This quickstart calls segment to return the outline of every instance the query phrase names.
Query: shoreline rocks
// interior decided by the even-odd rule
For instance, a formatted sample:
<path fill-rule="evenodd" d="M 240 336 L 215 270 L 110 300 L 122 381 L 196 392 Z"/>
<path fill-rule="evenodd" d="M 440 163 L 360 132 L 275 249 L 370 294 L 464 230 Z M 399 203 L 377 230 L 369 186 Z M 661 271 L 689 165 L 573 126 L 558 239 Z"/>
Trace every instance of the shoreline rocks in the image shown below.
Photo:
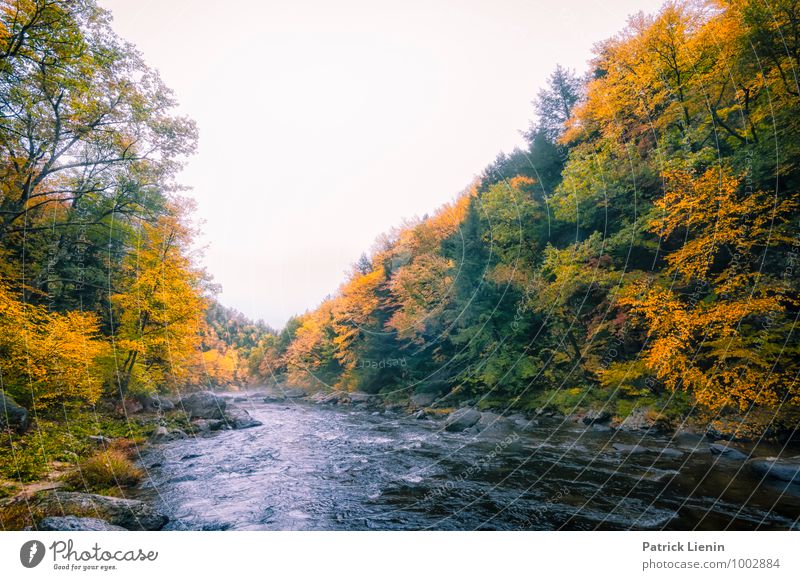
<path fill-rule="evenodd" d="M 263 422 L 253 419 L 247 410 L 237 407 L 228 407 L 224 417 L 223 423 L 233 429 L 244 429 L 263 425 Z"/>
<path fill-rule="evenodd" d="M 167 516 L 144 502 L 139 500 L 120 498 L 87 493 L 55 491 L 45 495 L 37 502 L 36 507 L 43 510 L 46 516 L 86 518 L 98 519 L 127 530 L 159 530 L 165 526 L 169 520 Z"/>
<path fill-rule="evenodd" d="M 126 528 L 112 524 L 104 520 L 90 517 L 79 517 L 78 516 L 49 516 L 42 519 L 36 526 L 36 531 L 127 531 Z"/>
<path fill-rule="evenodd" d="M 481 418 L 482 413 L 470 407 L 463 407 L 453 412 L 446 418 L 444 426 L 445 430 L 453 432 L 463 431 L 475 425 Z"/>
<path fill-rule="evenodd" d="M 189 394 L 184 396 L 179 400 L 178 405 L 181 408 L 193 419 L 197 418 L 206 419 L 216 419 L 220 420 L 224 419 L 227 403 L 224 398 L 210 391 L 202 391 Z"/>
<path fill-rule="evenodd" d="M 725 440 L 721 442 L 716 442 L 710 445 L 709 449 L 712 455 L 719 456 L 732 460 L 743 461 L 748 459 L 749 455 L 740 450 L 730 446 Z"/>
<path fill-rule="evenodd" d="M 23 432 L 28 429 L 30 422 L 29 412 L 23 407 L 19 405 L 9 396 L 0 390 L 0 429 L 10 428 L 18 432 Z"/>
<path fill-rule="evenodd" d="M 748 463 L 749 468 L 758 474 L 782 481 L 796 484 L 800 484 L 800 456 L 796 456 L 789 458 L 783 458 L 771 457 L 751 459 Z"/>
<path fill-rule="evenodd" d="M 164 426 L 158 426 L 150 438 L 150 442 L 156 444 L 161 443 L 165 443 L 176 440 L 188 438 L 188 435 L 183 431 L 179 429 L 173 429 L 171 430 Z"/>

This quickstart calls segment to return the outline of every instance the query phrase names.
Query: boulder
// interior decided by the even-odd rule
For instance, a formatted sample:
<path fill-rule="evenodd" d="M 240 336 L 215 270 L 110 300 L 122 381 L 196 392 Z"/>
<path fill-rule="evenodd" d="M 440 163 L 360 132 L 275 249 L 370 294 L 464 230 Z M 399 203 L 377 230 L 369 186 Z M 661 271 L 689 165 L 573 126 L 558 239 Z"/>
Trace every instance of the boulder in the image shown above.
<path fill-rule="evenodd" d="M 43 518 L 35 528 L 39 531 L 126 531 L 126 528 L 111 524 L 105 520 L 89 517 L 78 517 L 70 515 L 71 516 L 51 516 Z"/>
<path fill-rule="evenodd" d="M 30 422 L 27 410 L 16 403 L 11 397 L 0 391 L 0 429 L 9 428 L 19 432 L 25 431 L 29 426 Z"/>
<path fill-rule="evenodd" d="M 263 425 L 263 423 L 252 418 L 248 411 L 244 409 L 236 407 L 228 407 L 225 414 L 225 422 L 233 429 L 241 429 L 259 426 Z"/>
<path fill-rule="evenodd" d="M 214 419 L 198 419 L 191 422 L 191 424 L 195 433 L 208 433 L 222 429 L 225 425 L 225 421 Z"/>
<path fill-rule="evenodd" d="M 333 405 L 349 403 L 349 398 L 344 392 L 338 391 L 332 391 L 328 392 L 324 391 L 320 391 L 309 397 L 311 401 L 318 404 Z"/>
<path fill-rule="evenodd" d="M 502 416 L 496 413 L 490 412 L 484 412 L 480 414 L 480 418 L 475 424 L 479 431 L 483 432 L 490 431 L 502 431 L 511 429 L 512 423 Z"/>
<path fill-rule="evenodd" d="M 654 431 L 669 431 L 668 421 L 659 413 L 648 407 L 637 407 L 626 417 L 620 421 L 617 420 L 613 426 L 620 430 L 625 431 L 645 430 Z"/>
<path fill-rule="evenodd" d="M 743 461 L 748 459 L 748 455 L 738 449 L 731 447 L 725 442 L 717 442 L 710 445 L 709 449 L 712 455 L 718 455 L 731 460 Z"/>
<path fill-rule="evenodd" d="M 180 404 L 187 414 L 192 418 L 215 419 L 224 419 L 227 404 L 223 397 L 209 391 L 203 391 L 189 394 L 185 396 L 180 400 Z"/>
<path fill-rule="evenodd" d="M 164 426 L 158 426 L 149 439 L 153 443 L 164 443 L 180 439 L 185 439 L 189 437 L 185 432 L 179 429 L 173 429 L 171 430 Z"/>
<path fill-rule="evenodd" d="M 611 418 L 611 413 L 605 410 L 590 410 L 582 417 L 582 421 L 585 425 L 602 424 L 608 422 Z"/>
<path fill-rule="evenodd" d="M 530 419 L 523 415 L 518 413 L 508 416 L 508 418 L 514 425 L 518 429 L 523 431 L 527 431 L 532 430 L 539 425 L 539 421 L 535 419 Z"/>
<path fill-rule="evenodd" d="M 684 456 L 684 452 L 678 449 L 672 448 L 665 448 L 658 452 L 662 457 L 679 458 Z"/>
<path fill-rule="evenodd" d="M 632 445 L 617 443 L 612 444 L 613 449 L 621 453 L 636 454 L 642 453 L 646 453 L 651 451 L 651 449 L 638 445 Z"/>
<path fill-rule="evenodd" d="M 143 501 L 105 496 L 94 494 L 56 491 L 47 494 L 41 500 L 39 504 L 47 514 L 56 515 L 99 518 L 115 526 L 119 526 L 128 530 L 160 530 L 169 521 L 168 517 Z"/>
<path fill-rule="evenodd" d="M 482 413 L 470 407 L 462 407 L 451 413 L 445 421 L 445 429 L 448 431 L 455 431 L 453 432 L 463 431 L 475 425 L 481 418 Z"/>
<path fill-rule="evenodd" d="M 295 399 L 304 398 L 308 396 L 308 392 L 301 388 L 285 388 L 280 390 L 285 398 L 291 399 Z"/>
<path fill-rule="evenodd" d="M 422 392 L 413 394 L 410 398 L 411 403 L 418 408 L 431 406 L 437 398 L 435 394 L 426 392 Z"/>
<path fill-rule="evenodd" d="M 142 396 L 139 400 L 142 405 L 144 410 L 148 412 L 166 412 L 174 410 L 175 406 L 173 402 L 166 398 L 156 394 L 157 395 L 148 395 Z"/>
<path fill-rule="evenodd" d="M 348 394 L 351 404 L 358 405 L 367 404 L 371 403 L 374 399 L 374 397 L 366 393 L 360 392 L 350 392 Z"/>
<path fill-rule="evenodd" d="M 773 479 L 800 484 L 800 456 L 796 456 L 792 458 L 782 458 L 770 457 L 754 459 L 748 462 L 749 467 L 758 474 L 765 475 Z"/>

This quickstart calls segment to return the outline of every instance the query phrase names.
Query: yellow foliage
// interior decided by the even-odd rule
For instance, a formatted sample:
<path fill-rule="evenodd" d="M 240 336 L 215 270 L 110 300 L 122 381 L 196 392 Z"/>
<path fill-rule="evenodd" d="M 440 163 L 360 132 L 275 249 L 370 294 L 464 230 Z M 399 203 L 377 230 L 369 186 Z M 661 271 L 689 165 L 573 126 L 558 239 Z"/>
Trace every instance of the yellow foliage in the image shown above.
<path fill-rule="evenodd" d="M 175 389 L 186 383 L 190 377 L 191 362 L 199 348 L 203 316 L 207 304 L 201 293 L 202 273 L 195 268 L 187 254 L 191 233 L 181 220 L 181 213 L 177 207 L 171 214 L 162 217 L 155 223 L 142 223 L 139 245 L 126 259 L 124 267 L 126 282 L 120 292 L 111 297 L 118 314 L 118 349 L 124 356 L 119 373 L 120 390 L 124 392 L 130 388 L 151 392 L 157 385 Z"/>
<path fill-rule="evenodd" d="M 102 380 L 95 365 L 96 360 L 107 350 L 107 344 L 98 337 L 98 320 L 95 314 L 75 311 L 64 314 L 48 312 L 45 308 L 23 303 L 6 282 L 0 279 L 0 352 L 2 356 L 2 372 L 4 388 L 22 400 L 28 402 L 35 408 L 42 408 L 57 402 L 84 402 L 93 403 L 99 398 L 102 388 Z"/>
<path fill-rule="evenodd" d="M 800 402 L 800 392 L 790 370 L 775 366 L 776 358 L 772 342 L 780 339 L 780 328 L 757 323 L 764 319 L 780 320 L 793 300 L 773 278 L 759 271 L 759 253 L 772 242 L 788 240 L 784 231 L 788 214 L 795 205 L 792 199 L 775 206 L 764 194 L 741 192 L 741 181 L 724 169 L 708 169 L 697 178 L 688 172 L 670 171 L 664 175 L 668 191 L 655 204 L 662 214 L 650 224 L 651 230 L 667 237 L 681 231 L 682 245 L 667 256 L 668 274 L 679 274 L 684 285 L 676 285 L 672 275 L 649 283 L 632 284 L 621 294 L 620 305 L 628 306 L 648 331 L 648 343 L 641 355 L 643 363 L 667 388 L 691 390 L 698 402 L 713 410 L 729 407 L 745 412 L 753 405 L 775 405 Z"/>

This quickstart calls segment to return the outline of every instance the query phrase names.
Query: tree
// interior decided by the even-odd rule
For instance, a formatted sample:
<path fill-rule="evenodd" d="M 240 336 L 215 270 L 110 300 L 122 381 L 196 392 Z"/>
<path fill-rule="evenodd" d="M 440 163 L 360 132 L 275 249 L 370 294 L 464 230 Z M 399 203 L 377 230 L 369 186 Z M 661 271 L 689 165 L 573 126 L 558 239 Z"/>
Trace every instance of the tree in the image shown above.
<path fill-rule="evenodd" d="M 165 211 L 165 193 L 175 188 L 173 178 L 180 165 L 181 157 L 193 151 L 197 134 L 193 123 L 170 112 L 176 104 L 171 92 L 131 45 L 119 39 L 110 27 L 111 16 L 93 1 L 17 0 L 4 3 L 0 12 L 0 172 L 0 245 L 9 259 L 21 260 L 24 250 L 29 261 L 25 282 L 46 293 L 26 295 L 33 301 L 49 295 L 58 305 L 75 306 L 68 294 L 90 288 L 93 267 L 114 267 L 100 262 L 94 248 L 121 244 L 109 238 L 109 218 L 114 218 L 114 236 L 126 233 L 126 224 L 142 217 L 152 219 Z M 76 280 L 76 270 L 90 268 L 89 276 Z M 82 255 L 80 267 L 70 259 Z"/>
<path fill-rule="evenodd" d="M 103 377 L 96 363 L 109 347 L 99 336 L 97 318 L 94 314 L 75 311 L 64 314 L 50 313 L 43 307 L 24 303 L 5 280 L 0 278 L 0 376 L 3 388 L 20 401 L 40 410 L 58 403 L 75 405 L 96 402 L 102 391 Z"/>
<path fill-rule="evenodd" d="M 112 298 L 116 313 L 115 346 L 121 358 L 117 368 L 117 388 L 123 396 L 130 389 L 147 392 L 179 388 L 187 379 L 191 360 L 200 345 L 200 334 L 206 302 L 202 295 L 203 273 L 194 266 L 188 254 L 192 231 L 182 222 L 184 207 L 174 206 L 171 214 L 161 217 L 154 223 L 142 222 L 139 243 L 126 260 L 124 286 Z"/>

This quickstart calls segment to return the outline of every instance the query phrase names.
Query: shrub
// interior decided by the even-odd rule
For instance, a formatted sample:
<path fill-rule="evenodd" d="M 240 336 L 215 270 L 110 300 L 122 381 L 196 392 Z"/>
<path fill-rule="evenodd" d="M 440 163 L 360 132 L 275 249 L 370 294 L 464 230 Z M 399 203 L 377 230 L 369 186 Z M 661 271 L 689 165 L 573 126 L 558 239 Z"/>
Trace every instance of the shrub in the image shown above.
<path fill-rule="evenodd" d="M 97 453 L 80 462 L 77 469 L 65 477 L 67 483 L 74 488 L 79 488 L 84 491 L 105 491 L 116 488 L 135 485 L 141 480 L 143 473 L 128 457 L 124 451 L 112 448 Z"/>

